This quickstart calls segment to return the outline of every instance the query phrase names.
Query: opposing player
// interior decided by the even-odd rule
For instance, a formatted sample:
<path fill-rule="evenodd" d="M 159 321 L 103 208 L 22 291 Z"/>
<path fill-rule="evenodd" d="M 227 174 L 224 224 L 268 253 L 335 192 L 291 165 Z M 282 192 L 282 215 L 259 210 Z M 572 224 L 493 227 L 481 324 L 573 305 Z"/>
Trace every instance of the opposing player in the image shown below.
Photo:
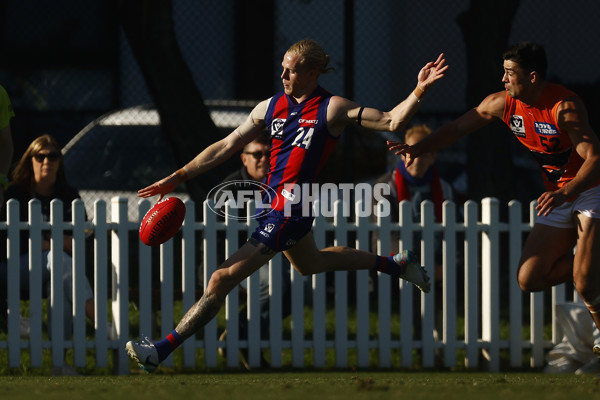
<path fill-rule="evenodd" d="M 517 139 L 528 149 L 539 164 L 546 190 L 538 199 L 538 218 L 523 248 L 518 274 L 519 286 L 525 291 L 540 291 L 571 279 L 590 312 L 597 326 L 600 326 L 600 142 L 590 126 L 585 106 L 577 95 L 563 86 L 546 81 L 547 60 L 543 45 L 524 42 L 515 45 L 504 54 L 504 74 L 502 80 L 506 90 L 488 95 L 481 104 L 412 146 L 403 143 L 389 142 L 390 150 L 406 156 L 408 165 L 423 154 L 441 149 L 498 118 L 508 125 Z M 600 353 L 600 347 L 593 350 Z"/>
<path fill-rule="evenodd" d="M 328 72 L 329 57 L 317 43 L 311 40 L 302 40 L 289 48 L 282 59 L 282 77 L 283 91 L 258 104 L 245 122 L 225 138 L 209 146 L 182 168 L 171 175 L 139 191 L 140 197 L 161 196 L 174 190 L 182 181 L 193 178 L 212 169 L 233 155 L 258 136 L 267 126 L 272 138 L 270 166 L 266 181 L 276 194 L 271 203 L 271 210 L 258 218 L 259 226 L 248 241 L 213 273 L 201 298 L 183 317 L 171 334 L 161 341 L 152 344 L 147 338 L 139 342 L 129 341 L 126 346 L 129 354 L 145 370 L 151 372 L 176 348 L 216 316 L 228 293 L 242 281 L 271 259 L 276 253 L 282 251 L 294 267 L 303 275 L 340 270 L 375 269 L 411 282 L 425 292 L 430 290 L 429 278 L 412 253 L 406 251 L 393 257 L 384 257 L 347 247 L 331 247 L 321 250 L 317 248 L 311 232 L 314 217 L 302 213 L 302 192 L 291 192 L 291 184 L 311 183 L 316 180 L 344 128 L 353 123 L 377 131 L 401 131 L 417 110 L 424 94 L 435 82 L 442 78 L 448 67 L 442 53 L 436 61 L 428 63 L 419 71 L 417 87 L 408 97 L 389 112 L 363 107 L 345 98 L 332 95 L 318 85 L 319 74 Z"/>

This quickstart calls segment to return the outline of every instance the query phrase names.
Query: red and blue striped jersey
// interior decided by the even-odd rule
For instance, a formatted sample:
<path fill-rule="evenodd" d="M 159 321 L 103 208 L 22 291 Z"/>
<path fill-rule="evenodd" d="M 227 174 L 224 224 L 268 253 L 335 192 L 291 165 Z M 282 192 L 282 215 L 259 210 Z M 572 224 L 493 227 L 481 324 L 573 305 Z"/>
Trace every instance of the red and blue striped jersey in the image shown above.
<path fill-rule="evenodd" d="M 277 196 L 271 203 L 271 208 L 283 211 L 285 203 L 292 200 L 291 195 L 284 190 L 285 186 L 296 184 L 301 186 L 315 182 L 333 151 L 338 139 L 329 132 L 327 125 L 327 109 L 331 94 L 319 86 L 306 100 L 299 104 L 295 104 L 283 91 L 271 98 L 265 117 L 265 122 L 270 132 L 272 143 L 269 172 L 266 177 L 265 183 L 275 190 Z M 291 206 L 292 215 L 300 216 L 302 206 L 300 201 Z"/>

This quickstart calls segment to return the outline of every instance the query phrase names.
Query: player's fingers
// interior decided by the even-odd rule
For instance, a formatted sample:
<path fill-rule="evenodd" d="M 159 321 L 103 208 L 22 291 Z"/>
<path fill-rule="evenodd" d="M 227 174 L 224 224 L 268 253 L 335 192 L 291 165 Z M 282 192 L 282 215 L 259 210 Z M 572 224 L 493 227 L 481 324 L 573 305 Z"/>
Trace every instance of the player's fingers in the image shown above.
<path fill-rule="evenodd" d="M 142 197 L 146 198 L 154 195 L 155 194 L 156 194 L 154 189 L 153 186 L 150 186 L 139 190 L 138 193 L 138 197 Z"/>
<path fill-rule="evenodd" d="M 538 216 L 546 216 L 552 211 L 552 207 L 550 206 L 546 207 L 542 207 L 538 212 Z"/>

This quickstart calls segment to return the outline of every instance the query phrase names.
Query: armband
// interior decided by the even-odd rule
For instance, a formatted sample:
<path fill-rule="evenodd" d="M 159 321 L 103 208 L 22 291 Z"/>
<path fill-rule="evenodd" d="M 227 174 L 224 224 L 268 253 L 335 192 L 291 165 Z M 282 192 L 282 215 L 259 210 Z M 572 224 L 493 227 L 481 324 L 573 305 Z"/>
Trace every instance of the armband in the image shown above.
<path fill-rule="evenodd" d="M 358 113 L 357 120 L 357 124 L 360 126 L 362 126 L 362 114 L 364 110 L 365 107 L 361 107 Z"/>

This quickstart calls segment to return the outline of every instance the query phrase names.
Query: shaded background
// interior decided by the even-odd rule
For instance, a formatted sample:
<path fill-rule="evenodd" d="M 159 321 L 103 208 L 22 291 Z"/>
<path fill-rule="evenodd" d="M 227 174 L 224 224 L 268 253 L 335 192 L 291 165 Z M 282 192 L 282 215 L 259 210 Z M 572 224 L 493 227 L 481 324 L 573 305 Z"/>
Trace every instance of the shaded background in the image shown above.
<path fill-rule="evenodd" d="M 167 158 L 170 163 L 164 170 L 180 167 L 209 144 L 223 136 L 224 132 L 216 128 L 208 113 L 207 103 L 243 110 L 281 89 L 279 75 L 282 55 L 292 42 L 309 37 L 319 41 L 330 55 L 335 71 L 321 77 L 321 84 L 330 91 L 356 100 L 359 104 L 389 110 L 414 88 L 418 71 L 428 61 L 444 51 L 452 70 L 427 96 L 413 123 L 428 123 L 434 128 L 478 104 L 485 95 L 502 89 L 502 53 L 511 43 L 526 40 L 545 44 L 549 60 L 549 80 L 565 84 L 581 95 L 588 107 L 593 128 L 600 133 L 600 54 L 598 50 L 600 3 L 596 1 L 521 0 L 489 1 L 305 0 L 85 0 L 0 0 L 0 46 L 0 83 L 8 90 L 17 116 L 12 121 L 16 162 L 29 142 L 42 133 L 52 133 L 63 146 L 80 131 L 107 112 L 143 105 L 159 111 L 161 124 L 158 129 L 166 146 L 151 141 L 149 128 L 139 127 L 135 135 L 116 129 L 120 142 L 129 141 L 128 155 L 140 157 L 150 165 L 131 184 L 115 178 L 116 189 L 131 190 L 140 188 L 163 176 L 158 166 L 153 170 L 152 160 Z M 452 183 L 460 198 L 478 200 L 486 196 L 531 201 L 543 190 L 535 165 L 519 147 L 507 128 L 498 123 L 438 154 L 444 177 Z M 333 182 L 371 181 L 394 163 L 382 135 L 356 128 L 345 133 L 322 179 Z M 203 200 L 206 192 L 238 165 L 232 161 L 185 187 L 195 201 Z M 91 163 L 68 173 L 72 184 L 81 189 L 92 189 L 108 176 L 93 178 L 99 164 Z M 116 151 L 108 146 L 94 149 L 116 159 Z M 120 173 L 127 173 L 127 167 L 120 167 Z M 91 155 L 82 153 L 82 161 Z"/>

